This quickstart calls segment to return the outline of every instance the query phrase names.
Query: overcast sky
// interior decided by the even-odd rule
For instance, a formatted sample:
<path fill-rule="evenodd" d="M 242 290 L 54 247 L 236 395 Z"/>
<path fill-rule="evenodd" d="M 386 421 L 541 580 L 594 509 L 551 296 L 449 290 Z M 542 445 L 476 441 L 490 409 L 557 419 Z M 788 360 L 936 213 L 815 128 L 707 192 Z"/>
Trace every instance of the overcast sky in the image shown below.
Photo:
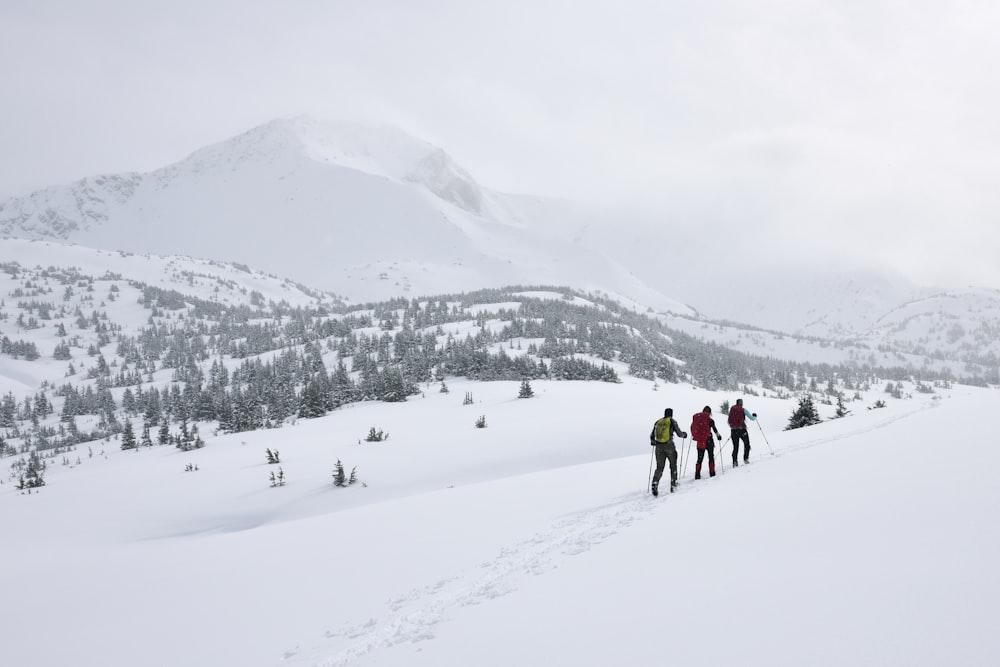
<path fill-rule="evenodd" d="M 699 228 L 720 239 L 712 260 L 730 261 L 730 238 L 782 239 L 788 251 L 823 251 L 882 262 L 919 282 L 948 286 L 973 283 L 1000 289 L 1000 86 L 1000 3 L 851 0 L 641 0 L 405 0 L 391 1 L 255 0 L 190 2 L 1 0 L 0 10 L 0 196 L 100 173 L 152 170 L 272 118 L 307 114 L 321 119 L 393 124 L 444 148 L 482 183 L 498 189 L 636 206 L 668 224 Z"/>

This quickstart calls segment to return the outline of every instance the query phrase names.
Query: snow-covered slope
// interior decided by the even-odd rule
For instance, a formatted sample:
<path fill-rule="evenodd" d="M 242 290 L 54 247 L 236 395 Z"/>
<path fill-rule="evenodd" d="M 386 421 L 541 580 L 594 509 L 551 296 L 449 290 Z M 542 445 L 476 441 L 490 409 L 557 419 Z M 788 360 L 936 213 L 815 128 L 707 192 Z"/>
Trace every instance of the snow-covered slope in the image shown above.
<path fill-rule="evenodd" d="M 598 250 L 573 245 L 548 218 L 566 215 L 562 208 L 539 205 L 526 217 L 514 198 L 482 187 L 441 149 L 392 129 L 321 123 L 308 118 L 274 121 L 195 153 L 180 162 L 150 173 L 102 176 L 0 202 L 0 235 L 57 239 L 108 249 L 190 255 L 242 262 L 362 301 L 517 284 L 565 284 L 586 290 L 600 289 L 668 310 L 690 312 L 685 305 L 648 286 Z"/>
<path fill-rule="evenodd" d="M 78 317 L 86 318 L 99 311 L 116 336 L 134 336 L 149 323 L 150 311 L 141 305 L 142 291 L 131 284 L 148 286 L 189 299 L 199 299 L 226 309 L 243 306 L 267 308 L 268 304 L 282 304 L 292 308 L 332 308 L 344 303 L 335 295 L 252 269 L 248 266 L 180 256 L 169 257 L 93 249 L 45 241 L 0 239 L 0 339 L 23 341 L 36 347 L 40 358 L 31 361 L 0 352 L 0 395 L 11 391 L 20 399 L 65 381 L 67 360 L 54 359 L 53 348 L 68 339 L 73 339 L 73 363 L 81 369 L 94 358 L 81 352 L 94 345 L 95 354 L 102 346 L 114 365 L 127 365 L 121 351 L 92 327 L 80 328 L 74 324 Z"/>
<path fill-rule="evenodd" d="M 0 239 L 0 259 L 30 268 L 38 267 L 77 271 L 94 276 L 116 274 L 125 278 L 164 289 L 181 291 L 188 295 L 229 306 L 249 304 L 256 291 L 263 303 L 284 301 L 292 306 L 314 307 L 343 305 L 344 301 L 338 296 L 241 264 L 184 256 L 168 256 L 104 250 L 48 241 L 32 241 L 20 239 Z"/>
<path fill-rule="evenodd" d="M 969 290 L 938 293 L 905 303 L 880 317 L 871 329 L 863 334 L 863 338 L 873 344 L 892 345 L 897 348 L 937 358 L 945 357 L 966 360 L 995 366 L 1000 365 L 1000 290 L 970 289 Z"/>
<path fill-rule="evenodd" d="M 1000 294 L 997 290 L 975 289 L 929 294 L 885 311 L 874 309 L 872 301 L 864 301 L 860 294 L 852 301 L 849 291 L 840 291 L 831 287 L 829 294 L 839 294 L 851 314 L 843 316 L 844 307 L 839 307 L 817 322 L 816 331 L 811 327 L 793 334 L 770 328 L 754 328 L 728 321 L 707 322 L 702 319 L 666 313 L 660 317 L 668 326 L 726 347 L 762 356 L 813 363 L 852 364 L 888 367 L 895 366 L 941 371 L 947 369 L 958 378 L 971 373 L 994 378 L 1000 366 Z M 858 287 L 860 293 L 874 294 L 870 287 Z M 826 329 L 834 324 L 834 332 Z"/>
<path fill-rule="evenodd" d="M 629 375 L 619 352 L 610 355 L 622 382 L 533 381 L 534 398 L 520 400 L 517 381 L 478 382 L 449 376 L 446 384 L 424 379 L 405 403 L 351 402 L 313 420 L 289 415 L 278 428 L 223 434 L 215 420 L 200 420 L 204 448 L 149 445 L 122 452 L 125 435 L 107 426 L 116 419 L 140 433 L 152 413 L 127 407 L 127 395 L 176 388 L 159 424 L 175 435 L 192 424 L 181 412 L 197 366 L 213 384 L 224 366 L 249 390 L 255 359 L 217 352 L 221 339 L 258 335 L 225 306 L 256 306 L 254 324 L 278 336 L 256 361 L 311 346 L 331 367 L 356 331 L 331 330 L 303 345 L 306 322 L 267 303 L 313 308 L 309 323 L 338 298 L 235 263 L 96 250 L 44 241 L 0 240 L 0 339 L 34 344 L 43 354 L 32 361 L 0 352 L 0 420 L 12 391 L 18 416 L 0 429 L 0 516 L 4 516 L 0 587 L 14 603 L 0 606 L 0 663 L 16 665 L 272 665 L 657 664 L 668 645 L 673 659 L 691 665 L 995 664 L 1000 650 L 990 634 L 1000 582 L 989 574 L 1000 553 L 1000 535 L 992 518 L 1000 493 L 986 467 L 971 465 L 941 476 L 940 442 L 975 440 L 969 414 L 992 414 L 997 390 L 932 383 L 890 382 L 873 370 L 850 386 L 836 377 L 848 416 L 793 431 L 781 431 L 796 403 L 784 387 L 747 386 L 745 399 L 758 418 L 750 464 L 729 469 L 730 443 L 722 445 L 720 474 L 694 482 L 690 446 L 679 492 L 654 500 L 644 492 L 650 473 L 649 427 L 665 406 L 674 407 L 684 429 L 702 405 L 718 406 L 737 395 Z M 562 322 L 561 334 L 491 342 L 491 353 L 518 356 L 549 338 L 584 359 L 582 319 L 568 325 L 550 311 L 510 312 L 533 298 L 551 305 L 598 306 L 579 295 L 528 290 L 498 293 L 498 301 L 433 304 L 456 318 L 439 325 L 425 319 L 419 331 L 446 346 L 515 324 Z M 925 311 L 995 318 L 995 294 L 984 291 L 975 302 L 956 294 L 906 305 L 881 324 L 963 339 L 958 330 L 925 328 Z M 688 321 L 693 329 L 736 337 L 730 344 L 823 363 L 832 348 L 823 340 L 740 337 L 736 329 Z M 399 352 L 393 315 L 412 322 L 430 312 L 400 317 L 398 304 L 352 307 L 388 361 Z M 30 491 L 16 489 L 30 446 L 47 437 L 45 485 Z M 66 412 L 69 386 L 106 392 L 120 406 L 76 415 Z M 724 629 L 729 641 L 694 641 L 721 609 L 743 620 Z M 675 361 L 685 374 L 725 356 L 686 346 Z M 152 306 L 139 283 L 177 293 L 176 305 Z M 332 485 L 338 461 L 360 481 L 343 489 Z M 834 416 L 833 395 L 814 391 L 821 417 Z M 85 442 L 61 439 L 96 427 L 106 434 Z M 594 331 L 617 319 L 603 304 Z M 53 347 L 68 340 L 71 359 L 56 359 Z M 364 442 L 371 428 L 390 434 L 380 442 Z M 109 373 L 89 373 L 106 358 Z M 666 612 L 672 621 L 649 633 Z M 269 466 L 267 449 L 281 457 Z"/>
<path fill-rule="evenodd" d="M 989 468 L 970 465 L 943 476 L 940 442 L 976 439 L 968 414 L 989 414 L 996 391 L 956 388 L 866 411 L 870 396 L 843 419 L 784 433 L 780 430 L 791 408 L 789 401 L 748 397 L 770 443 L 754 427 L 752 463 L 694 482 L 689 459 L 679 493 L 654 499 L 645 493 L 651 459 L 646 437 L 652 421 L 671 405 L 683 416 L 731 397 L 672 384 L 652 393 L 647 382 L 537 384 L 535 399 L 516 400 L 517 383 L 453 383 L 450 395 L 434 391 L 401 405 L 364 404 L 284 429 L 209 438 L 206 448 L 184 453 L 169 446 L 122 453 L 114 442 L 64 453 L 66 464 L 51 466 L 48 485 L 30 496 L 0 484 L 0 512 L 5 518 L 0 585 L 13 603 L 0 607 L 0 662 L 13 665 L 99 664 L 114 667 L 144 664 L 225 665 L 552 665 L 660 664 L 665 656 L 685 665 L 988 665 L 1000 662 L 1000 646 L 992 633 L 1000 587 L 992 566 L 1000 556 L 1000 533 L 992 516 L 1000 495 Z M 286 486 L 270 488 L 264 449 L 279 449 Z M 330 474 L 339 458 L 362 482 L 335 489 Z M 372 424 L 392 432 L 381 444 L 358 442 Z M 488 429 L 473 428 L 479 415 L 487 416 Z M 475 404 L 462 405 L 464 392 L 475 394 Z"/>

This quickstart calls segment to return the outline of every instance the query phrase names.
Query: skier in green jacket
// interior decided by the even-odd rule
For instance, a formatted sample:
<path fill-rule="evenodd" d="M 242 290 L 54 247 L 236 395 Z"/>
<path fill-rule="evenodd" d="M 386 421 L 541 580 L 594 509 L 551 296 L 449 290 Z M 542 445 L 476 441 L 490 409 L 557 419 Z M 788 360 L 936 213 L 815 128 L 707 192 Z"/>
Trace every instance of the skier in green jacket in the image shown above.
<path fill-rule="evenodd" d="M 666 462 L 669 461 L 671 481 L 670 492 L 674 491 L 677 484 L 677 451 L 673 439 L 674 434 L 686 440 L 687 434 L 681 430 L 673 416 L 673 408 L 665 408 L 664 417 L 656 421 L 650 434 L 650 444 L 655 447 L 656 469 L 652 479 L 651 491 L 654 496 L 658 496 L 658 485 L 663 473 Z"/>

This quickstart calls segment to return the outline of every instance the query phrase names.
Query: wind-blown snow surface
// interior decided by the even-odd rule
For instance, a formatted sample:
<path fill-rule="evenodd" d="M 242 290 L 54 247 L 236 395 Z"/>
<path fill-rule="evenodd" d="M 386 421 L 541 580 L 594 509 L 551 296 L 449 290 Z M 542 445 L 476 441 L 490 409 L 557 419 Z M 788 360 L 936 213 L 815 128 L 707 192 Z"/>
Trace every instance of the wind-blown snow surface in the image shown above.
<path fill-rule="evenodd" d="M 746 398 L 758 415 L 775 454 L 752 427 L 753 462 L 694 483 L 691 462 L 679 493 L 654 499 L 644 492 L 649 470 L 648 430 L 665 406 L 674 406 L 686 429 L 690 413 L 729 397 L 671 384 L 652 392 L 650 383 L 627 378 L 623 384 L 535 382 L 536 398 L 517 400 L 517 383 L 451 383 L 448 395 L 433 387 L 405 404 L 361 404 L 283 429 L 208 438 L 207 448 L 184 453 L 169 447 L 122 453 L 115 442 L 69 453 L 69 466 L 53 465 L 39 494 L 21 495 L 7 480 L 0 488 L 0 513 L 4 518 L 0 581 L 7 603 L 0 608 L 0 661 L 12 665 L 541 665 L 677 664 L 694 665 L 997 665 L 1000 531 L 994 516 L 1000 494 L 991 469 L 980 465 L 975 416 L 995 413 L 997 391 L 955 388 L 870 410 L 856 401 L 848 418 L 783 433 L 791 405 L 783 400 Z M 269 488 L 266 447 L 279 450 L 288 486 Z M 330 474 L 338 457 L 365 482 L 343 489 L 332 487 Z M 391 433 L 382 443 L 359 442 L 373 424 Z M 472 427 L 480 414 L 489 420 L 486 430 Z M 468 390 L 477 402 L 461 405 Z"/>

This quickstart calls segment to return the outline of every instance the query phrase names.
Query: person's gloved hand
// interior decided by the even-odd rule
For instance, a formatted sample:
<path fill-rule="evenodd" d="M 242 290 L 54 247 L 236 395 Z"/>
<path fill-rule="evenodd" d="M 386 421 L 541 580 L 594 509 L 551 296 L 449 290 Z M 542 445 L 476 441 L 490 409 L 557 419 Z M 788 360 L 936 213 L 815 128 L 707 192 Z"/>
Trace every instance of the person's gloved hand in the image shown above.
<path fill-rule="evenodd" d="M 688 437 L 688 433 L 685 432 L 681 434 L 683 439 L 687 439 Z"/>
<path fill-rule="evenodd" d="M 752 415 L 755 419 L 757 417 L 757 413 L 752 413 Z"/>

